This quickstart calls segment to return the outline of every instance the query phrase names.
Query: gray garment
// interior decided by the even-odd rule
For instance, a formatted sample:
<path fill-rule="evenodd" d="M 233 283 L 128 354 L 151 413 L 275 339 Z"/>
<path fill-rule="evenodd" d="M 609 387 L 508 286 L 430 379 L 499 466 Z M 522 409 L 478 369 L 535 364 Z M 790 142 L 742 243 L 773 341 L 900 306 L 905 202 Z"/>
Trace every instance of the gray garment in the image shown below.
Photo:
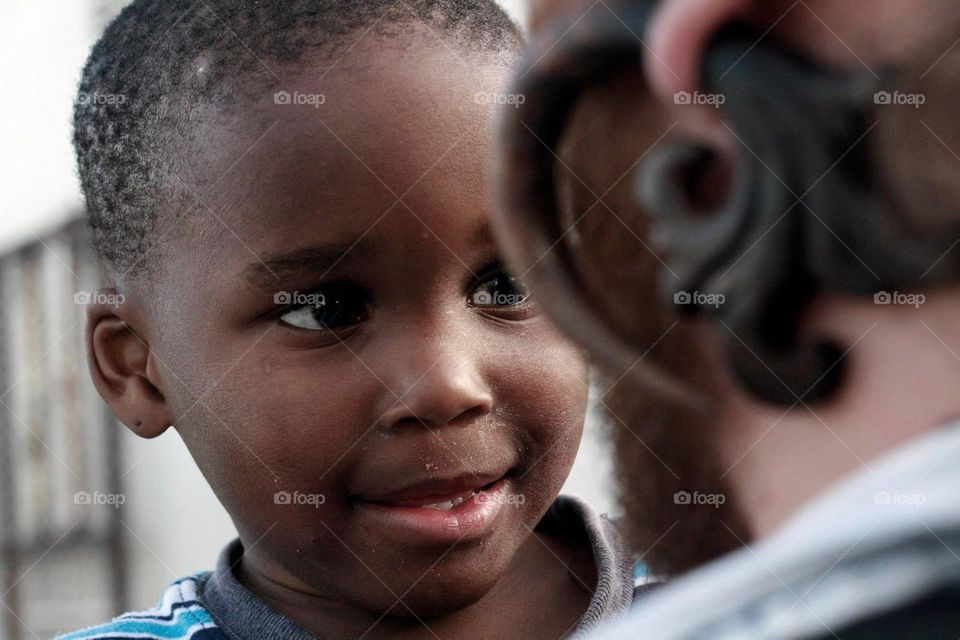
<path fill-rule="evenodd" d="M 883 617 L 945 589 L 960 585 L 960 476 L 960 423 L 955 423 L 907 443 L 839 484 L 814 501 L 769 539 L 691 572 L 649 595 L 624 621 L 594 636 L 595 640 L 624 640 L 642 637 L 646 640 L 746 640 L 758 638 L 778 640 L 818 637 L 835 638 L 844 628 Z M 916 638 L 929 637 L 921 631 Z"/>
<path fill-rule="evenodd" d="M 583 500 L 561 495 L 553 504 L 538 526 L 538 530 L 563 530 L 568 534 L 585 536 L 592 548 L 597 570 L 597 585 L 587 611 L 574 633 L 578 635 L 596 628 L 601 621 L 610 621 L 623 616 L 630 609 L 634 596 L 634 562 L 633 557 L 613 523 L 605 517 L 598 516 Z M 201 584 L 198 597 L 211 614 L 226 637 L 232 640 L 316 640 L 313 636 L 292 620 L 284 616 L 251 592 L 238 581 L 232 570 L 240 561 L 243 551 L 240 540 L 236 539 L 224 548 L 220 555 L 216 570 Z"/>

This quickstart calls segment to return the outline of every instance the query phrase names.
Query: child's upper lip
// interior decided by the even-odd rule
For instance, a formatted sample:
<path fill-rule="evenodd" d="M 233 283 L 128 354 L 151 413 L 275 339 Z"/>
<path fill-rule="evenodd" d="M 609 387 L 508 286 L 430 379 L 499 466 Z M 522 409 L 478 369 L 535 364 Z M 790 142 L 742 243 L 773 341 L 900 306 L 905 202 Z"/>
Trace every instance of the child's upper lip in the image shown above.
<path fill-rule="evenodd" d="M 353 498 L 359 501 L 386 504 L 402 504 L 422 502 L 426 504 L 440 502 L 473 490 L 477 490 L 497 482 L 509 472 L 509 467 L 505 466 L 495 470 L 485 471 L 465 471 L 439 478 L 429 477 L 417 480 L 407 481 L 396 488 L 390 487 L 388 483 L 375 482 L 360 490 Z"/>

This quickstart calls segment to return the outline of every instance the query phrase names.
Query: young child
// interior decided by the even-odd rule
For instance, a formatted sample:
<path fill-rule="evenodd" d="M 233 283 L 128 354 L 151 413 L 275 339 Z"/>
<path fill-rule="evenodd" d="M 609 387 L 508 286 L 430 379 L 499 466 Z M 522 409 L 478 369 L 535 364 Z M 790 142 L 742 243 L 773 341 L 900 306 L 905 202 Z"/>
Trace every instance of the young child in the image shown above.
<path fill-rule="evenodd" d="M 542 317 L 517 280 L 505 273 L 491 237 L 483 179 L 492 119 L 521 40 L 516 28 L 492 0 L 260 0 L 134 0 L 109 27 L 86 66 L 76 110 L 75 140 L 90 222 L 110 285 L 125 296 L 123 304 L 89 306 L 88 357 L 95 386 L 122 422 L 145 439 L 175 427 L 240 533 L 222 552 L 216 570 L 178 580 L 154 609 L 133 613 L 65 638 L 561 638 L 623 613 L 633 600 L 632 558 L 610 524 L 574 498 L 556 498 L 577 452 L 586 404 L 587 369 L 580 355 Z"/>

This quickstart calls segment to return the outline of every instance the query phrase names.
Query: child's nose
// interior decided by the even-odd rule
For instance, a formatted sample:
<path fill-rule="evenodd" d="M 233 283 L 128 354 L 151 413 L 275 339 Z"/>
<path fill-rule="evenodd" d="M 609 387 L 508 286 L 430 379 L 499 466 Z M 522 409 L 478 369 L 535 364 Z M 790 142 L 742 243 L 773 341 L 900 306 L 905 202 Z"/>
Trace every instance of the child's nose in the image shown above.
<path fill-rule="evenodd" d="M 380 421 L 385 429 L 400 429 L 405 424 L 435 426 L 446 425 L 468 417 L 474 418 L 489 413 L 493 405 L 492 392 L 472 362 L 466 357 L 441 357 L 440 359 L 419 369 L 408 366 L 403 367 L 402 379 L 384 394 L 385 403 L 388 407 Z"/>

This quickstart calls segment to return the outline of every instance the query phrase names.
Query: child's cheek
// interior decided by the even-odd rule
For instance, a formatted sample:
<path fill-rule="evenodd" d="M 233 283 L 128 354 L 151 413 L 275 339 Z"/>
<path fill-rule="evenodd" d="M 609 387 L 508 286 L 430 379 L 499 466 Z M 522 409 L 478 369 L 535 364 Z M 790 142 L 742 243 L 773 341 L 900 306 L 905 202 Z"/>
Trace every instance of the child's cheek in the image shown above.
<path fill-rule="evenodd" d="M 222 473 L 246 486 L 232 489 L 265 493 L 267 503 L 271 505 L 275 491 L 317 492 L 334 489 L 349 467 L 352 454 L 363 450 L 363 439 L 370 426 L 367 409 L 376 380 L 365 370 L 354 377 L 339 369 L 336 375 L 328 375 L 309 358 L 289 359 L 258 358 L 245 368 L 237 367 L 212 394 L 204 399 L 205 410 L 195 409 L 202 423 L 198 426 L 207 434 L 197 444 L 204 447 L 209 458 L 216 458 Z"/>
<path fill-rule="evenodd" d="M 502 361 L 501 381 L 521 397 L 515 398 L 526 404 L 542 405 L 539 410 L 552 409 L 549 413 L 571 410 L 585 412 L 589 380 L 589 368 L 582 351 L 564 339 L 551 323 L 544 322 L 535 339 L 532 335 Z"/>
<path fill-rule="evenodd" d="M 579 350 L 559 337 L 555 330 L 546 330 L 534 346 L 501 361 L 501 377 L 497 386 L 499 407 L 512 416 L 525 450 L 524 455 L 530 476 L 542 476 L 545 483 L 559 490 L 578 450 L 586 412 L 589 380 L 587 363 Z"/>
<path fill-rule="evenodd" d="M 270 374 L 263 376 L 256 403 L 251 412 L 255 415 L 251 426 L 279 468 L 278 473 L 289 470 L 292 481 L 299 477 L 311 477 L 316 481 L 318 471 L 336 476 L 337 463 L 346 464 L 344 456 L 364 438 L 372 425 L 370 408 L 381 385 L 369 371 L 361 367 L 323 368 L 315 362 L 275 361 Z"/>

